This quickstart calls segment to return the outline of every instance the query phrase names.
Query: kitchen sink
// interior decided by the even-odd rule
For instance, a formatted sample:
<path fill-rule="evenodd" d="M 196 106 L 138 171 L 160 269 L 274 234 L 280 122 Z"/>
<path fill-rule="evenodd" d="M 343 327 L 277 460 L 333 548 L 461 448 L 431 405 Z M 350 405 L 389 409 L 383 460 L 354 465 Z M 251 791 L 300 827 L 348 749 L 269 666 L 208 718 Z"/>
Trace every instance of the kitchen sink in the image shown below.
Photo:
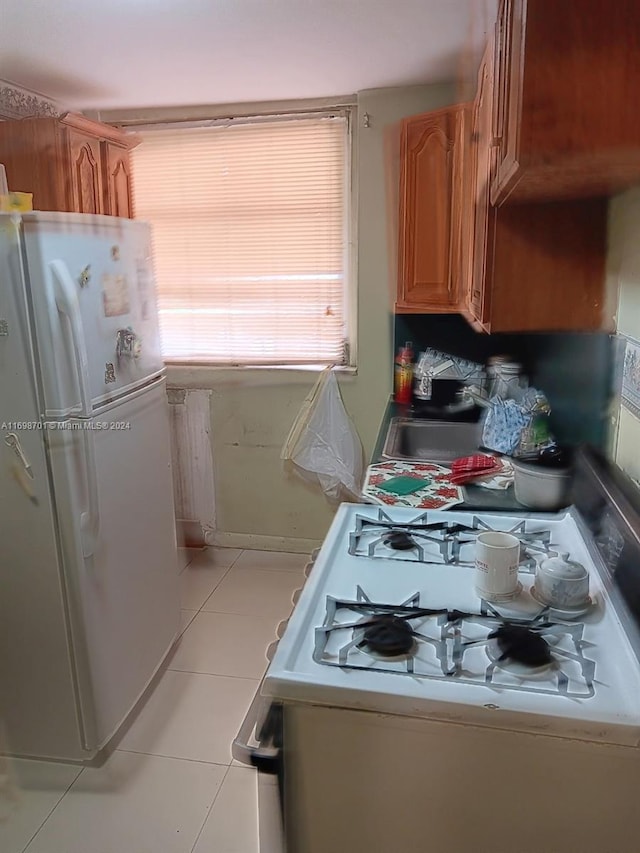
<path fill-rule="evenodd" d="M 481 423 L 468 423 L 443 421 L 418 420 L 398 417 L 391 420 L 382 453 L 383 458 L 400 460 L 425 461 L 448 464 L 457 458 L 477 453 L 481 437 Z"/>

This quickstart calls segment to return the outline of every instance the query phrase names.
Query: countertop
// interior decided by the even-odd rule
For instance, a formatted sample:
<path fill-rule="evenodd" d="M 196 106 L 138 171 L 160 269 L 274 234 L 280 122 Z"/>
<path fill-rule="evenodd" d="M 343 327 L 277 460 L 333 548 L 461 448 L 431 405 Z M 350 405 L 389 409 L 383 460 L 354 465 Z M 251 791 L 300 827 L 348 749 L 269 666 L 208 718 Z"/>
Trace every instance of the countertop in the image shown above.
<path fill-rule="evenodd" d="M 516 500 L 513 485 L 505 490 L 490 490 L 480 486 L 468 485 L 463 487 L 464 501 L 452 509 L 486 511 L 497 510 L 503 512 L 512 512 L 520 514 L 531 511 Z M 391 397 L 385 410 L 380 426 L 376 443 L 371 459 L 370 464 L 387 461 L 382 455 L 383 448 L 391 420 L 395 417 L 411 417 L 410 406 L 398 404 Z"/>

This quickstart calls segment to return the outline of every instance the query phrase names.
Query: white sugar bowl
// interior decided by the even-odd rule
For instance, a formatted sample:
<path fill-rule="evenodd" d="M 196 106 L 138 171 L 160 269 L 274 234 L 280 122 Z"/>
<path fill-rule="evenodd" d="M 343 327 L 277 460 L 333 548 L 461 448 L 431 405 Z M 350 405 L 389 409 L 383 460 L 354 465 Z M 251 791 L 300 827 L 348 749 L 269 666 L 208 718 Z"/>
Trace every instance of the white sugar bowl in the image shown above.
<path fill-rule="evenodd" d="M 547 605 L 562 609 L 567 609 L 583 607 L 589 603 L 589 577 L 588 572 L 582 564 L 570 560 L 568 553 L 557 554 L 553 554 L 541 560 L 536 567 L 535 578 L 535 595 L 538 600 Z"/>

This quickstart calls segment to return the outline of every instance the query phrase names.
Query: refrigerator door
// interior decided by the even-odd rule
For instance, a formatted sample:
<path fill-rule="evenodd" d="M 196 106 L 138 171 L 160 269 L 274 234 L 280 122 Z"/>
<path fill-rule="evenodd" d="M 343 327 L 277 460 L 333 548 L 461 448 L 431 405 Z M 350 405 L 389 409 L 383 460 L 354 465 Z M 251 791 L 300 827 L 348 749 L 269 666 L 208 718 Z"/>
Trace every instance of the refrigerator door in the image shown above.
<path fill-rule="evenodd" d="M 38 349 L 46 418 L 86 417 L 148 383 L 163 371 L 151 255 L 150 228 L 144 223 L 108 216 L 38 212 L 22 216 L 26 271 Z"/>
<path fill-rule="evenodd" d="M 62 575 L 46 451 L 46 435 L 38 426 L 39 409 L 18 244 L 19 234 L 8 216 L 0 216 L 0 707 L 0 724 L 7 751 L 21 755 L 80 760 L 88 757 L 84 751 L 77 700 L 76 677 L 69 643 L 64 580 Z"/>
<path fill-rule="evenodd" d="M 80 697 L 87 749 L 96 751 L 112 736 L 153 677 L 176 637 L 179 623 L 179 604 L 174 511 L 169 446 L 168 409 L 164 378 L 136 391 L 91 420 L 62 422 L 59 429 L 47 431 L 61 538 L 64 569 L 70 600 L 70 621 L 79 672 Z M 95 512 L 92 548 L 87 548 L 84 519 Z M 98 492 L 92 497 L 92 483 Z"/>

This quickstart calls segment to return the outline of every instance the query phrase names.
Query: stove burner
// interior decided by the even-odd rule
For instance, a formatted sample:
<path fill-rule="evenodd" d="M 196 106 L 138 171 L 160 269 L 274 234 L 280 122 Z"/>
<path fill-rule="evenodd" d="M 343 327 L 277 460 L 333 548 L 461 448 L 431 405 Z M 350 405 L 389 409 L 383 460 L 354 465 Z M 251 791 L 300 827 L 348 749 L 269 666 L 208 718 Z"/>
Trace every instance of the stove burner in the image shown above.
<path fill-rule="evenodd" d="M 495 639 L 500 653 L 497 662 L 510 661 L 530 667 L 540 667 L 548 665 L 552 662 L 552 656 L 548 644 L 540 634 L 526 626 L 510 624 L 504 624 L 489 634 L 489 639 Z"/>
<path fill-rule="evenodd" d="M 397 529 L 392 529 L 384 535 L 382 540 L 384 545 L 393 549 L 402 551 L 414 549 L 416 543 L 407 532 Z"/>
<path fill-rule="evenodd" d="M 351 600 L 327 595 L 323 624 L 316 627 L 313 659 L 316 663 L 339 668 L 423 679 L 445 679 L 454 682 L 543 695 L 588 699 L 595 696 L 595 662 L 585 656 L 585 623 L 551 621 L 547 607 L 527 619 L 510 617 L 486 601 L 481 601 L 477 613 L 421 606 L 421 596 L 418 591 L 399 603 L 376 602 L 358 584 L 355 598 Z"/>
<path fill-rule="evenodd" d="M 364 635 L 358 647 L 385 657 L 395 656 L 409 653 L 414 645 L 413 631 L 408 621 L 393 615 L 379 615 L 367 620 L 367 626 L 364 631 Z"/>
<path fill-rule="evenodd" d="M 486 520 L 479 516 L 463 516 L 468 522 L 448 519 L 441 520 L 441 514 L 423 512 L 408 520 L 402 520 L 398 517 L 393 518 L 380 508 L 375 515 L 355 515 L 355 524 L 349 533 L 348 553 L 353 556 L 423 563 L 436 563 L 448 565 L 475 565 L 474 545 L 478 532 L 494 530 L 489 516 Z M 514 524 L 505 531 L 517 536 L 522 544 L 520 570 L 534 575 L 537 566 L 535 555 L 548 554 L 551 549 L 551 530 L 538 528 L 538 523 L 523 519 Z"/>

